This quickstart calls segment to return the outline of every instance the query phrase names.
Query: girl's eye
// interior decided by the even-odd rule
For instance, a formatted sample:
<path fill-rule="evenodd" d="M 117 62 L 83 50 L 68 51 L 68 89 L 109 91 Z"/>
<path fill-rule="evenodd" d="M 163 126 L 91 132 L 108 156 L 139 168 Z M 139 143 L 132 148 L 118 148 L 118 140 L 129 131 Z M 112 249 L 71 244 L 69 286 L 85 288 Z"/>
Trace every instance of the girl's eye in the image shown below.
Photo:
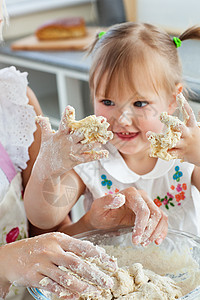
<path fill-rule="evenodd" d="M 143 107 L 149 104 L 148 103 L 147 101 L 136 101 L 136 103 L 135 101 L 133 105 L 137 107 Z"/>
<path fill-rule="evenodd" d="M 115 105 L 113 101 L 105 99 L 101 101 L 105 106 L 114 106 Z"/>

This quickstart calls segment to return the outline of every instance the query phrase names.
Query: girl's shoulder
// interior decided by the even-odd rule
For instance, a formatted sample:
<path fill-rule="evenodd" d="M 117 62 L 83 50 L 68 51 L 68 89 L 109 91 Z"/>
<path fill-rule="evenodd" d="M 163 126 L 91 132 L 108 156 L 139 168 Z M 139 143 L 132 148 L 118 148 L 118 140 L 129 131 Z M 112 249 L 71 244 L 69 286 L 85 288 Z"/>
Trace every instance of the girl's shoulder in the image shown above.
<path fill-rule="evenodd" d="M 27 78 L 27 73 L 22 73 L 14 67 L 5 68 L 0 71 L 0 141 L 6 150 L 10 157 L 17 171 L 21 170 L 26 168 L 27 164 L 25 163 L 29 160 L 28 147 L 32 144 L 33 140 L 33 134 L 36 130 L 35 119 L 35 111 L 33 106 L 29 105 L 29 100 L 27 96 L 27 87 L 28 83 Z"/>

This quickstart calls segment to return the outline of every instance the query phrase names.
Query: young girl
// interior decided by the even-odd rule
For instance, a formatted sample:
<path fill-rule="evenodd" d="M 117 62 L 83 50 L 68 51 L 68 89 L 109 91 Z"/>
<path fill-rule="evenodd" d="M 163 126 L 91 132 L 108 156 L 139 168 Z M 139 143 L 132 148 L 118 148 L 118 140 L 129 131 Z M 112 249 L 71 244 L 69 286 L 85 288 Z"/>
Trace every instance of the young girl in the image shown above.
<path fill-rule="evenodd" d="M 181 132 L 181 139 L 174 151 L 184 162 L 178 159 L 167 162 L 159 159 L 150 157 L 149 143 L 146 136 L 148 130 L 158 133 L 163 130 L 163 125 L 159 120 L 160 113 L 164 111 L 173 114 L 176 108 L 176 96 L 183 86 L 181 67 L 177 49 L 181 42 L 188 39 L 200 39 L 200 27 L 194 27 L 187 30 L 177 38 L 172 39 L 169 35 L 153 25 L 148 24 L 126 23 L 111 27 L 101 38 L 97 39 L 94 47 L 93 62 L 90 73 L 90 84 L 94 105 L 95 114 L 106 117 L 114 134 L 114 139 L 106 146 L 110 153 L 109 159 L 78 166 L 74 169 L 83 181 L 83 186 L 87 186 L 85 205 L 88 210 L 94 199 L 108 193 L 114 193 L 119 190 L 132 186 L 138 189 L 144 189 L 158 207 L 168 214 L 169 227 L 200 235 L 200 221 L 199 217 L 200 209 L 200 184 L 198 179 L 200 175 L 200 154 L 199 150 L 200 142 L 200 130 L 197 125 L 193 112 L 186 102 L 185 107 L 190 117 L 186 125 L 179 128 Z"/>
<path fill-rule="evenodd" d="M 8 293 L 10 285 L 14 283 L 6 299 L 22 299 L 23 291 L 19 286 L 31 286 L 44 288 L 57 294 L 58 296 L 62 292 L 66 292 L 66 288 L 70 291 L 73 296 L 77 298 L 79 293 L 83 293 L 88 289 L 94 289 L 91 285 L 79 280 L 73 276 L 61 270 L 57 266 L 62 265 L 68 268 L 72 269 L 72 263 L 80 265 L 80 268 L 88 270 L 83 274 L 78 274 L 93 281 L 99 285 L 108 286 L 112 284 L 109 277 L 98 270 L 94 270 L 85 264 L 81 257 L 95 256 L 115 268 L 115 264 L 102 250 L 97 248 L 91 244 L 79 241 L 60 233 L 49 233 L 33 238 L 28 239 L 28 231 L 27 220 L 23 204 L 22 193 L 26 186 L 30 176 L 32 168 L 40 147 L 40 129 L 36 130 L 35 119 L 36 114 L 41 114 L 41 110 L 34 94 L 27 86 L 27 74 L 18 71 L 13 67 L 0 70 L 0 182 L 0 295 L 0 299 L 4 298 Z M 59 130 L 55 136 L 54 145 L 55 149 L 63 143 L 66 143 L 66 135 L 60 134 Z M 62 161 L 62 152 L 58 157 L 62 162 L 63 166 L 67 167 L 67 159 Z M 72 140 L 70 146 L 74 149 L 79 146 L 73 141 L 73 135 L 71 135 Z M 47 286 L 43 286 L 41 281 L 44 277 L 48 278 Z M 44 150 L 43 143 L 41 147 L 45 156 L 49 154 Z M 45 160 L 43 166 L 47 171 L 48 165 Z M 94 271 L 94 277 L 93 280 L 89 274 Z M 68 224 L 67 215 L 63 223 Z M 72 284 L 68 285 L 66 280 L 71 280 Z M 99 275 L 102 280 L 97 282 Z M 55 190 L 60 193 L 61 189 Z M 48 136 L 51 138 L 52 133 Z"/>
<path fill-rule="evenodd" d="M 42 172 L 38 167 L 34 167 L 31 178 L 25 193 L 25 205 L 28 218 L 35 225 L 47 229 L 60 224 L 80 195 L 85 194 L 85 203 L 86 211 L 91 210 L 77 223 L 67 227 L 61 223 L 59 230 L 72 234 L 82 231 L 98 228 L 112 227 L 119 225 L 135 225 L 134 242 L 138 243 L 142 241 L 147 244 L 153 240 L 159 244 L 166 236 L 167 220 L 165 214 L 161 212 L 151 199 L 155 197 L 152 185 L 162 175 L 160 170 L 156 176 L 157 171 L 163 168 L 167 163 L 160 161 L 156 165 L 157 159 L 149 158 L 149 143 L 145 135 L 148 130 L 160 131 L 163 125 L 158 121 L 159 113 L 166 109 L 170 114 L 174 111 L 176 84 L 174 82 L 173 91 L 166 80 L 171 73 L 168 60 L 161 47 L 156 46 L 154 35 L 160 35 L 158 39 L 167 36 L 169 51 L 173 50 L 176 59 L 177 57 L 176 47 L 167 34 L 157 32 L 156 28 L 150 26 L 138 25 L 127 23 L 111 28 L 101 39 L 97 39 L 90 76 L 90 85 L 94 102 L 95 115 L 102 115 L 106 117 L 114 134 L 114 140 L 106 146 L 110 153 L 109 159 L 104 159 L 81 165 L 63 176 L 62 183 L 66 198 L 65 201 L 54 197 L 51 202 L 46 201 L 45 196 L 48 190 L 43 181 L 38 175 Z M 42 127 L 44 134 L 50 132 L 49 124 L 43 119 Z M 150 197 L 142 192 L 143 200 L 134 187 L 147 190 Z M 125 204 L 121 198 L 114 195 L 119 192 L 126 196 Z M 49 187 L 57 185 L 53 177 L 49 182 Z M 35 196 L 34 203 L 32 197 L 34 188 Z M 39 185 L 41 193 L 36 193 Z M 164 71 L 161 67 L 165 63 Z M 37 161 L 41 161 L 39 155 Z M 94 199 L 94 205 L 90 207 Z M 163 39 L 159 42 L 165 43 Z"/>
<path fill-rule="evenodd" d="M 160 113 L 164 111 L 173 114 L 176 108 L 176 95 L 182 88 L 183 84 L 181 67 L 177 47 L 186 39 L 200 39 L 200 27 L 189 28 L 178 38 L 172 39 L 167 33 L 150 24 L 124 23 L 112 27 L 105 33 L 101 33 L 97 38 L 93 46 L 93 60 L 90 72 L 90 82 L 91 94 L 94 101 L 94 111 L 97 116 L 101 115 L 107 118 L 114 136 L 113 140 L 104 147 L 110 152 L 109 158 L 88 163 L 77 166 L 69 174 L 71 181 L 77 183 L 77 194 L 69 199 L 63 210 L 66 214 L 82 193 L 85 197 L 85 206 L 87 213 L 77 224 L 85 229 L 98 228 L 108 222 L 108 226 L 115 224 L 133 224 L 134 220 L 132 196 L 135 191 L 133 188 L 144 189 L 150 197 L 149 203 L 157 205 L 168 215 L 170 227 L 199 235 L 200 231 L 199 217 L 200 209 L 200 198 L 199 194 L 200 184 L 198 179 L 200 175 L 200 130 L 197 126 L 194 115 L 188 104 L 184 105 L 190 117 L 186 125 L 179 128 L 182 134 L 181 139 L 175 150 L 184 162 L 179 159 L 168 161 L 150 157 L 150 145 L 146 135 L 148 131 L 159 133 L 163 130 L 163 125 L 159 119 Z M 126 191 L 128 201 L 116 210 L 107 208 L 114 208 L 113 200 L 119 191 Z M 161 217 L 158 231 L 153 237 L 159 244 L 163 238 L 161 234 L 166 224 Z M 37 225 L 43 217 L 35 214 L 29 205 L 28 213 L 30 220 Z M 153 213 L 145 225 L 149 229 L 155 217 Z M 65 232 L 70 229 L 64 226 L 60 228 Z M 73 229 L 76 224 L 71 226 L 72 232 L 76 232 L 77 228 Z M 142 240 L 149 242 L 144 233 Z M 49 216 L 49 225 L 54 224 Z"/>

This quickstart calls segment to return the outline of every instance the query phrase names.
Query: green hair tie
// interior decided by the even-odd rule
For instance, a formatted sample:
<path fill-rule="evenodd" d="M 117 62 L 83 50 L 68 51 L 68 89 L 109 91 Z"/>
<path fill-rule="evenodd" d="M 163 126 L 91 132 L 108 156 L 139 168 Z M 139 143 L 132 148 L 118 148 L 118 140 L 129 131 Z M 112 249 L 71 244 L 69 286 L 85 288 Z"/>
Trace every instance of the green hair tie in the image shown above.
<path fill-rule="evenodd" d="M 101 39 L 101 38 L 105 33 L 106 35 L 106 31 L 101 31 L 98 35 L 99 39 Z"/>
<path fill-rule="evenodd" d="M 176 46 L 176 48 L 180 47 L 182 42 L 178 37 L 173 37 L 173 40 Z"/>

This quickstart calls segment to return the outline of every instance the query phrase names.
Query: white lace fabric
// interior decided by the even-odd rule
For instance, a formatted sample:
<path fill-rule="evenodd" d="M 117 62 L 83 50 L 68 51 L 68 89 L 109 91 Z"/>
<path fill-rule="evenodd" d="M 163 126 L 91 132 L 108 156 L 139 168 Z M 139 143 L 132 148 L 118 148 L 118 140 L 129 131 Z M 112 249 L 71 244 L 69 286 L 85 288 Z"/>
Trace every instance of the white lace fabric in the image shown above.
<path fill-rule="evenodd" d="M 27 80 L 27 73 L 23 73 L 19 72 L 14 66 L 0 70 L 0 141 L 6 150 L 10 157 L 17 171 L 21 171 L 21 170 L 26 168 L 29 157 L 28 149 L 32 143 L 34 139 L 33 134 L 36 129 L 35 120 L 36 115 L 33 107 L 28 104 L 28 99 L 26 94 L 27 90 L 28 81 Z"/>

